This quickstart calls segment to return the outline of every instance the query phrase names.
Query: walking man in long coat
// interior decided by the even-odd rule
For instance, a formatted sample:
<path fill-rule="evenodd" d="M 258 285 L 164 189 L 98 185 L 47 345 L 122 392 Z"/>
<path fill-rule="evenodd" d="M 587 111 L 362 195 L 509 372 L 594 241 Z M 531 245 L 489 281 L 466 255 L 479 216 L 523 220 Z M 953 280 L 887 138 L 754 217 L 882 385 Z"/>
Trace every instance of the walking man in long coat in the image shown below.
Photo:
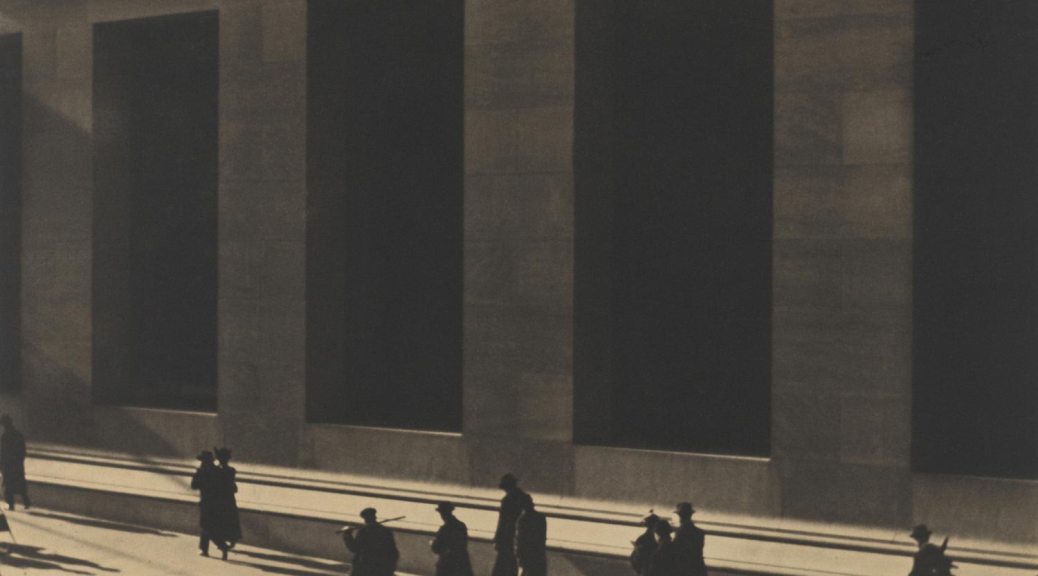
<path fill-rule="evenodd" d="M 30 508 L 31 502 L 28 494 L 24 463 L 26 456 L 26 446 L 25 439 L 21 432 L 16 429 L 10 416 L 5 413 L 0 419 L 3 430 L 0 440 L 0 472 L 3 478 L 4 497 L 10 510 L 15 510 L 15 495 L 21 495 L 25 509 Z"/>
<path fill-rule="evenodd" d="M 704 556 L 705 533 L 692 522 L 692 516 L 695 511 L 691 503 L 682 502 L 677 505 L 675 512 L 681 521 L 674 537 L 674 545 L 677 552 L 678 569 L 681 576 L 708 576 Z"/>
<path fill-rule="evenodd" d="M 518 487 L 518 479 L 513 474 L 509 473 L 502 476 L 498 486 L 505 491 L 505 495 L 501 500 L 498 523 L 494 538 L 494 544 L 497 554 L 491 576 L 518 576 L 518 566 L 514 551 L 517 520 L 522 512 L 522 504 L 523 498 L 527 494 Z"/>
<path fill-rule="evenodd" d="M 199 507 L 200 517 L 199 523 L 201 532 L 199 542 L 200 555 L 208 557 L 211 540 L 222 551 L 226 550 L 227 544 L 219 538 L 219 513 L 218 496 L 219 486 L 218 471 L 214 463 L 213 453 L 207 450 L 202 452 L 196 457 L 201 463 L 192 478 L 191 489 L 199 491 L 200 495 Z"/>
<path fill-rule="evenodd" d="M 473 571 L 467 547 L 468 535 L 466 525 L 455 517 L 453 513 L 455 506 L 449 502 L 440 502 L 436 509 L 440 514 L 443 523 L 431 544 L 432 550 L 438 557 L 435 570 L 435 576 L 473 576 Z"/>
<path fill-rule="evenodd" d="M 546 516 L 535 509 L 534 501 L 527 493 L 522 500 L 522 513 L 517 521 L 516 536 L 516 558 L 521 571 L 521 576 L 547 576 L 546 541 Z"/>
<path fill-rule="evenodd" d="M 393 576 L 399 559 L 399 554 L 392 531 L 377 521 L 377 511 L 373 508 L 366 508 L 359 513 L 365 523 L 359 527 L 352 527 L 344 531 L 342 536 L 346 547 L 353 553 L 351 576 Z"/>

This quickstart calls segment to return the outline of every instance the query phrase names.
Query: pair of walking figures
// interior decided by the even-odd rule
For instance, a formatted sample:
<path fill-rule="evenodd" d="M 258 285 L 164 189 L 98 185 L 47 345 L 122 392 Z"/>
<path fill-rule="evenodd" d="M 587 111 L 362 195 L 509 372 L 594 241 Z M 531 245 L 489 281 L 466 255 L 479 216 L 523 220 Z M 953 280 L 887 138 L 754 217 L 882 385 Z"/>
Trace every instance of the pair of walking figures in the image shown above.
<path fill-rule="evenodd" d="M 227 559 L 228 552 L 242 536 L 236 498 L 236 470 L 230 466 L 231 450 L 224 448 L 218 448 L 211 452 L 207 450 L 201 452 L 196 458 L 201 462 L 192 479 L 191 488 L 200 492 L 200 526 L 201 532 L 199 544 L 200 554 L 208 557 L 210 541 L 221 551 L 223 560 Z"/>
<path fill-rule="evenodd" d="M 393 533 L 385 524 L 404 517 L 379 520 L 376 509 L 368 507 L 361 511 L 362 526 L 347 526 L 340 530 L 345 545 L 353 554 L 350 576 L 394 576 L 400 556 Z M 454 505 L 449 502 L 441 502 L 435 507 L 444 522 L 431 543 L 431 549 L 438 557 L 435 576 L 474 576 L 467 548 L 468 536 L 466 525 L 454 516 Z"/>
<path fill-rule="evenodd" d="M 705 533 L 694 524 L 691 516 L 696 512 L 691 503 L 681 502 L 676 506 L 675 513 L 679 519 L 679 526 L 675 529 L 668 520 L 651 513 L 641 523 L 647 530 L 633 543 L 634 549 L 630 556 L 631 565 L 636 573 L 645 576 L 707 576 L 707 570 L 704 558 Z"/>

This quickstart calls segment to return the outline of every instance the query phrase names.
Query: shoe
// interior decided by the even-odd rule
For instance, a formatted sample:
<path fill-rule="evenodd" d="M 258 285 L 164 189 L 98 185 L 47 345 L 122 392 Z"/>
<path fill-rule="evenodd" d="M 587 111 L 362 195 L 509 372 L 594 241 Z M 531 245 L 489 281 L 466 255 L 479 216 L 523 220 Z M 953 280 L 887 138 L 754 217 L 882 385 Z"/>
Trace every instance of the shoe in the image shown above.
<path fill-rule="evenodd" d="M 204 557 L 208 557 L 209 555 L 209 553 L 208 552 L 203 550 L 199 552 L 199 555 Z"/>

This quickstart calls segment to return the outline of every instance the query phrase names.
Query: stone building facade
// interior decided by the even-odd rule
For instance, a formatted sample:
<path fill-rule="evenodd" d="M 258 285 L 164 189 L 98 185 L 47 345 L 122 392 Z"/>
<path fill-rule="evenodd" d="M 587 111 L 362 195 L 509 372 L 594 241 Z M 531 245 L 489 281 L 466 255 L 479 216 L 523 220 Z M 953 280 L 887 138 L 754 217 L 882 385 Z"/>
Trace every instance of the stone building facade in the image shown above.
<path fill-rule="evenodd" d="M 869 555 L 861 566 L 905 564 L 911 526 L 920 522 L 961 541 L 986 542 L 962 574 L 1038 565 L 1038 483 L 1031 479 L 924 472 L 913 467 L 913 245 L 916 7 L 911 0 L 776 0 L 769 4 L 771 125 L 759 138 L 771 141 L 769 315 L 766 453 L 732 454 L 632 446 L 589 437 L 603 422 L 595 399 L 606 391 L 596 372 L 582 367 L 589 331 L 582 325 L 583 248 L 596 232 L 575 209 L 595 205 L 595 180 L 580 168 L 587 140 L 585 71 L 592 68 L 597 3 L 580 0 L 467 0 L 457 3 L 460 99 L 457 158 L 458 356 L 453 394 L 459 426 L 432 431 L 320 421 L 308 416 L 308 376 L 319 341 L 313 308 L 315 243 L 314 168 L 314 111 L 307 81 L 313 40 L 307 0 L 1 0 L 0 35 L 18 39 L 20 54 L 20 210 L 17 255 L 18 294 L 19 382 L 0 397 L 0 406 L 22 424 L 33 446 L 40 497 L 80 511 L 142 520 L 151 505 L 169 526 L 190 526 L 189 494 L 158 496 L 110 471 L 113 462 L 130 462 L 135 470 L 179 479 L 199 448 L 231 445 L 248 484 L 251 470 L 257 487 L 241 496 L 258 541 L 321 553 L 331 545 L 300 542 L 279 520 L 304 533 L 307 513 L 287 520 L 260 488 L 266 472 L 290 478 L 304 503 L 309 482 L 341 483 L 342 493 L 365 495 L 362 486 L 382 486 L 377 496 L 402 508 L 446 494 L 469 504 L 477 539 L 491 512 L 498 476 L 512 470 L 566 530 L 602 535 L 603 542 L 568 543 L 561 531 L 552 537 L 559 574 L 621 573 L 625 541 L 641 511 L 683 500 L 694 500 L 714 547 L 713 567 L 741 573 L 805 573 L 826 563 L 781 547 L 784 542 Z M 120 130 L 99 108 L 98 39 L 112 23 L 198 12 L 212 13 L 217 51 L 212 84 L 215 106 L 212 223 L 212 355 L 214 407 L 130 407 L 96 399 L 117 378 L 98 348 L 112 345 L 112 317 L 99 304 L 119 281 L 119 239 L 110 235 L 120 206 L 110 203 L 109 160 L 101 152 L 99 125 Z M 428 525 L 401 527 L 416 558 Z M 749 561 L 760 542 L 775 546 L 773 567 Z M 75 484 L 75 474 L 96 475 L 94 486 Z"/>

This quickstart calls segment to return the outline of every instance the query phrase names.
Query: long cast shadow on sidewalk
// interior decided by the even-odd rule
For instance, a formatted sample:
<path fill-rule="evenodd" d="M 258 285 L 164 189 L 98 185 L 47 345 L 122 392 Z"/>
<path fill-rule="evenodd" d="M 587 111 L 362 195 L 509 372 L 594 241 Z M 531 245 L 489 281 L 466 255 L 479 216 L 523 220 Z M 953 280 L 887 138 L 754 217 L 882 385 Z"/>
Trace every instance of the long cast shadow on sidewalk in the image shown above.
<path fill-rule="evenodd" d="M 319 572 L 294 568 L 271 566 L 253 562 L 249 562 L 237 560 L 228 560 L 227 563 L 259 569 L 265 572 L 287 576 L 337 576 L 343 572 L 332 566 L 325 567 L 323 571 Z"/>
<path fill-rule="evenodd" d="M 105 567 L 94 562 L 87 560 L 59 554 L 44 552 L 44 548 L 32 546 L 9 543 L 3 545 L 4 554 L 0 559 L 0 565 L 29 569 L 45 569 L 84 575 L 91 575 L 95 573 L 69 568 L 63 565 L 82 567 L 111 573 L 122 572 L 118 569 Z"/>
<path fill-rule="evenodd" d="M 261 552 L 240 550 L 236 550 L 232 553 L 236 556 L 246 556 L 252 558 L 287 564 L 294 564 L 306 568 L 310 568 L 329 571 L 337 574 L 345 572 L 347 564 L 343 563 L 336 563 L 332 564 L 311 559 L 295 557 L 278 554 Z"/>
<path fill-rule="evenodd" d="M 29 512 L 29 515 L 43 518 L 59 520 L 74 524 L 139 534 L 147 534 L 166 537 L 176 537 L 175 534 L 166 532 L 156 529 L 143 527 L 111 521 L 89 518 L 85 518 L 50 512 L 45 512 L 33 510 Z"/>

